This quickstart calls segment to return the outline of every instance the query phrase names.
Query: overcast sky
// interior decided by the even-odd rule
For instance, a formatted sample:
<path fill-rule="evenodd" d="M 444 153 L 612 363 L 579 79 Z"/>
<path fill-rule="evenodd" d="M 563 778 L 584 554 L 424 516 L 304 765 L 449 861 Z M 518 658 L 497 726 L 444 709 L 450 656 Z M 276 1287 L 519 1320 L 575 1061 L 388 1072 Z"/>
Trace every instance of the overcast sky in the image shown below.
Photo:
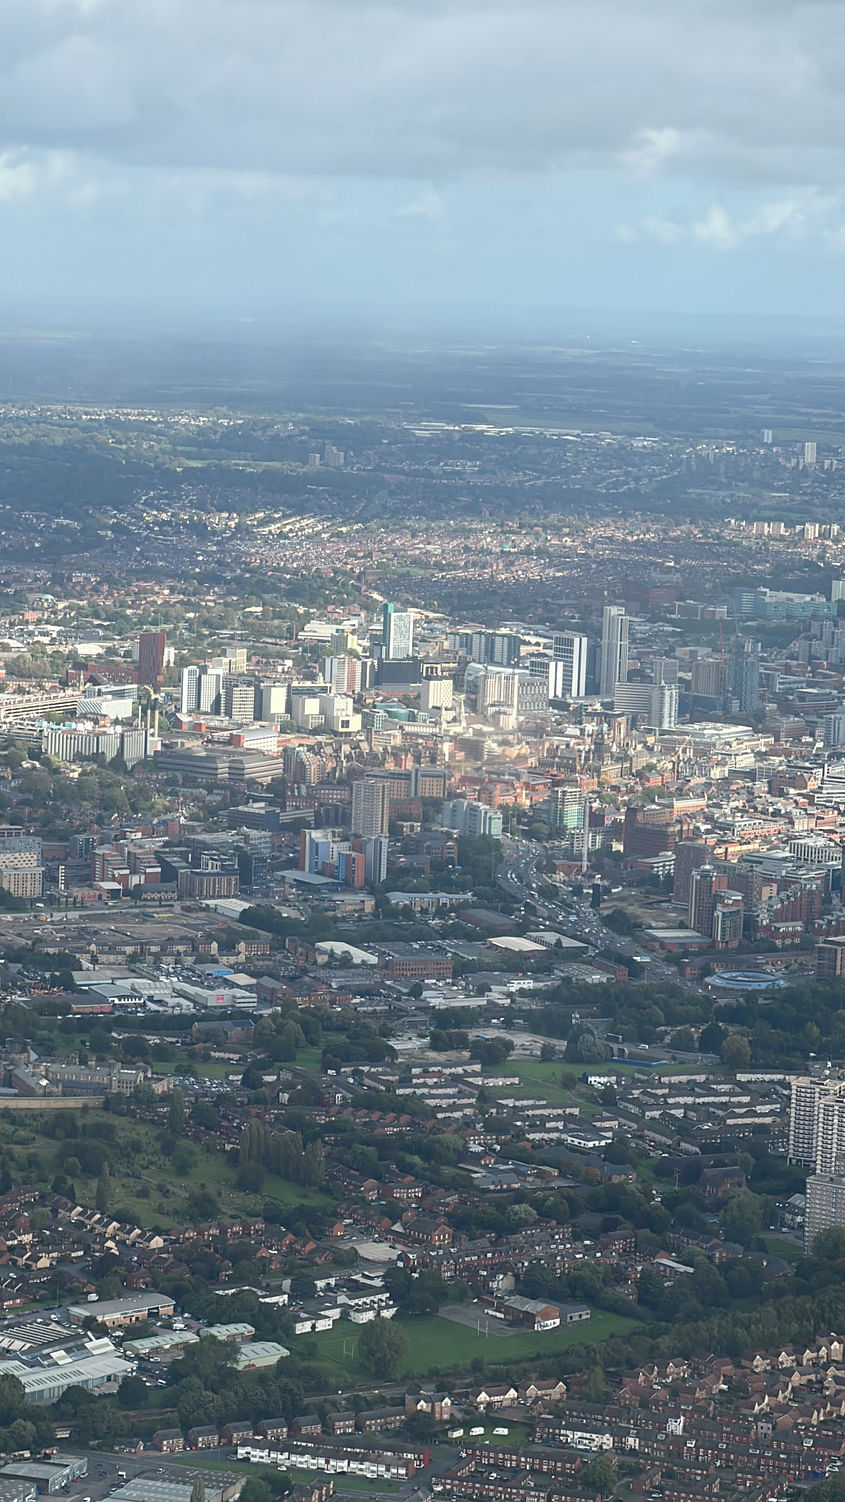
<path fill-rule="evenodd" d="M 102 305 L 171 316 L 211 310 L 234 320 L 314 304 L 490 304 L 574 308 L 845 316 L 845 4 L 797 0 L 24 0 L 0 0 L 0 231 L 6 300 L 12 292 L 28 315 Z"/>

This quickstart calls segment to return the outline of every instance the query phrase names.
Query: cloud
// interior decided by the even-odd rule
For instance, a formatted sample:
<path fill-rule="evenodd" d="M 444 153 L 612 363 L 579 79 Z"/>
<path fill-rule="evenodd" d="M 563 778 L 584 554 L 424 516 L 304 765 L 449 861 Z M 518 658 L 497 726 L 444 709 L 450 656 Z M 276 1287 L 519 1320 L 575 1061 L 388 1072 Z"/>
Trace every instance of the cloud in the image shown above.
<path fill-rule="evenodd" d="M 838 245 L 843 238 L 843 206 L 836 195 L 811 192 L 793 198 L 762 202 L 748 213 L 730 212 L 720 203 L 711 203 L 703 213 L 682 218 L 668 218 L 650 215 L 637 223 L 620 223 L 615 226 L 613 237 L 617 242 L 630 244 L 642 240 L 651 240 L 664 245 L 695 243 L 719 250 L 732 250 L 752 241 L 787 239 L 797 241 L 812 235 L 830 245 Z"/>
<path fill-rule="evenodd" d="M 446 215 L 446 203 L 442 196 L 432 186 L 424 188 L 410 200 L 402 205 L 397 212 L 400 217 L 409 217 L 428 221 L 432 223 L 441 223 Z"/>
<path fill-rule="evenodd" d="M 836 184 L 843 178 L 845 103 L 839 72 L 845 44 L 845 6 L 824 0 L 637 0 L 478 0 L 195 0 L 9 0 L 0 0 L 0 152 L 67 151 L 110 164 L 168 170 L 413 178 L 432 183 L 470 172 L 565 172 L 574 168 L 620 168 L 636 179 L 672 172 L 710 182 Z"/>

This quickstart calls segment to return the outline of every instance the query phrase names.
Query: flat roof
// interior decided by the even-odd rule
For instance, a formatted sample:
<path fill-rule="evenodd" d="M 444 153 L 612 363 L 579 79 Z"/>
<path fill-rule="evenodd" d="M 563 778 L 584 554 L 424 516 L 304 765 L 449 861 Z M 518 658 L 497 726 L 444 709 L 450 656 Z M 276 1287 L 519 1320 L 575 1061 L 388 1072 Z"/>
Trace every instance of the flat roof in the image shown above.
<path fill-rule="evenodd" d="M 707 942 L 706 937 L 696 931 L 684 928 L 672 928 L 658 929 L 645 929 L 648 936 L 662 942 L 695 942 L 700 943 Z"/>
<path fill-rule="evenodd" d="M 269 1364 L 274 1361 L 290 1356 L 290 1350 L 279 1343 L 268 1341 L 252 1341 L 239 1347 L 235 1360 L 236 1369 L 241 1370 L 248 1366 L 260 1364 Z"/>
<path fill-rule="evenodd" d="M 315 943 L 315 951 L 319 954 L 323 954 L 335 958 L 339 958 L 345 955 L 350 957 L 354 965 L 361 965 L 378 966 L 378 955 L 346 942 L 337 940 L 326 940 Z"/>
<path fill-rule="evenodd" d="M 16 1376 L 23 1386 L 27 1397 L 34 1396 L 59 1388 L 63 1390 L 70 1386 L 92 1382 L 106 1381 L 111 1378 L 122 1378 L 132 1373 L 133 1365 L 117 1355 L 97 1355 L 72 1361 L 46 1369 L 40 1367 L 29 1369 L 18 1363 L 0 1363 L 0 1375 L 10 1374 Z"/>
<path fill-rule="evenodd" d="M 546 952 L 547 946 L 516 935 L 493 936 L 488 942 L 489 947 L 493 947 L 512 952 L 528 954 L 541 954 Z"/>
<path fill-rule="evenodd" d="M 116 1299 L 69 1306 L 69 1313 L 83 1317 L 92 1316 L 98 1320 L 122 1314 L 128 1314 L 134 1311 L 142 1312 L 152 1309 L 171 1309 L 175 1307 L 174 1300 L 169 1296 L 152 1290 L 145 1293 L 141 1293 Z"/>
<path fill-rule="evenodd" d="M 567 949 L 584 949 L 588 946 L 584 942 L 576 940 L 555 930 L 542 930 L 527 933 L 526 938 L 548 947 L 553 947 Z"/>

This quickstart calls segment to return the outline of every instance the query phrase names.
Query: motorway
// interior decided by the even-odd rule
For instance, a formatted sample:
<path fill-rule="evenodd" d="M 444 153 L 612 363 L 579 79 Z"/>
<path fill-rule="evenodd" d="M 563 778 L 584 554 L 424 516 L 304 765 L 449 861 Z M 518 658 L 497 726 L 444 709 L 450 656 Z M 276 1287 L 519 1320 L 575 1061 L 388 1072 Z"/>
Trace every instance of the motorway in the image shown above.
<path fill-rule="evenodd" d="M 505 858 L 497 870 L 497 884 L 511 897 L 521 902 L 531 902 L 540 918 L 550 923 L 563 934 L 584 944 L 593 951 L 608 949 L 641 961 L 647 965 L 649 976 L 678 983 L 678 972 L 673 967 L 650 955 L 644 955 L 640 947 L 629 938 L 621 937 L 603 925 L 599 912 L 592 908 L 588 898 L 570 894 L 573 909 L 569 910 L 540 895 L 537 889 L 543 881 L 544 847 L 533 842 L 506 838 L 502 842 Z"/>

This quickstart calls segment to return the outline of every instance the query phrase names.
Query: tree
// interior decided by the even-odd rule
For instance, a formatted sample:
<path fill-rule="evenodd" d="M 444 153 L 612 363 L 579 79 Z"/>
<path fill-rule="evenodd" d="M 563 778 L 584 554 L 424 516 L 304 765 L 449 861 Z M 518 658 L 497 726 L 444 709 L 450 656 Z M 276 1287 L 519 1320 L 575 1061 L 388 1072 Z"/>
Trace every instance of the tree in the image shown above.
<path fill-rule="evenodd" d="M 391 1378 L 397 1375 L 400 1364 L 407 1350 L 407 1344 L 400 1330 L 389 1321 L 380 1316 L 363 1326 L 357 1349 L 357 1357 L 361 1366 L 369 1375 Z"/>
<path fill-rule="evenodd" d="M 104 1213 L 108 1211 L 111 1199 L 112 1186 L 108 1162 L 104 1162 L 98 1179 L 95 1197 L 95 1206 L 98 1212 Z"/>
<path fill-rule="evenodd" d="M 185 1112 L 185 1100 L 183 1092 L 179 1088 L 175 1088 L 171 1091 L 168 1109 L 167 1126 L 168 1132 L 173 1136 L 179 1139 L 184 1133 L 186 1116 Z"/>
<path fill-rule="evenodd" d="M 267 1482 L 262 1477 L 248 1477 L 240 1494 L 241 1502 L 273 1502 L 273 1494 Z"/>
<path fill-rule="evenodd" d="M 0 1425 L 4 1426 L 10 1423 L 25 1403 L 25 1390 L 18 1378 L 12 1375 L 2 1375 L 0 1379 Z"/>
<path fill-rule="evenodd" d="M 755 1241 L 769 1222 L 770 1212 L 770 1202 L 746 1189 L 731 1196 L 727 1203 L 719 1213 L 719 1221 L 726 1239 L 736 1242 L 743 1246 L 749 1246 Z"/>
<path fill-rule="evenodd" d="M 720 1048 L 720 1056 L 723 1063 L 729 1070 L 736 1071 L 748 1067 L 751 1061 L 751 1046 L 747 1039 L 739 1034 L 730 1034 L 725 1039 Z"/>
<path fill-rule="evenodd" d="M 205 1486 L 201 1477 L 197 1477 L 192 1486 L 190 1496 L 190 1502 L 205 1502 Z"/>
<path fill-rule="evenodd" d="M 617 1472 L 613 1463 L 606 1454 L 598 1453 L 580 1470 L 578 1479 L 584 1489 L 589 1492 L 598 1494 L 602 1497 L 610 1496 L 613 1492 L 617 1483 Z"/>
<path fill-rule="evenodd" d="M 699 1036 L 698 1047 L 699 1051 L 705 1053 L 719 1053 L 722 1044 L 725 1040 L 726 1034 L 724 1029 L 718 1022 L 712 1021 L 703 1028 Z"/>
<path fill-rule="evenodd" d="M 130 1374 L 123 1379 L 118 1390 L 118 1403 L 121 1408 L 132 1410 L 144 1405 L 148 1395 L 147 1386 L 141 1378 Z"/>
<path fill-rule="evenodd" d="M 637 1281 L 637 1303 L 646 1308 L 655 1309 L 659 1306 L 663 1294 L 664 1285 L 660 1275 L 651 1267 L 647 1265 L 642 1268 Z"/>
<path fill-rule="evenodd" d="M 610 1055 L 611 1051 L 610 1046 L 596 1036 L 592 1029 L 585 1025 L 574 1032 L 567 1042 L 565 1054 L 567 1062 L 588 1063 L 595 1063 L 605 1061 Z"/>

